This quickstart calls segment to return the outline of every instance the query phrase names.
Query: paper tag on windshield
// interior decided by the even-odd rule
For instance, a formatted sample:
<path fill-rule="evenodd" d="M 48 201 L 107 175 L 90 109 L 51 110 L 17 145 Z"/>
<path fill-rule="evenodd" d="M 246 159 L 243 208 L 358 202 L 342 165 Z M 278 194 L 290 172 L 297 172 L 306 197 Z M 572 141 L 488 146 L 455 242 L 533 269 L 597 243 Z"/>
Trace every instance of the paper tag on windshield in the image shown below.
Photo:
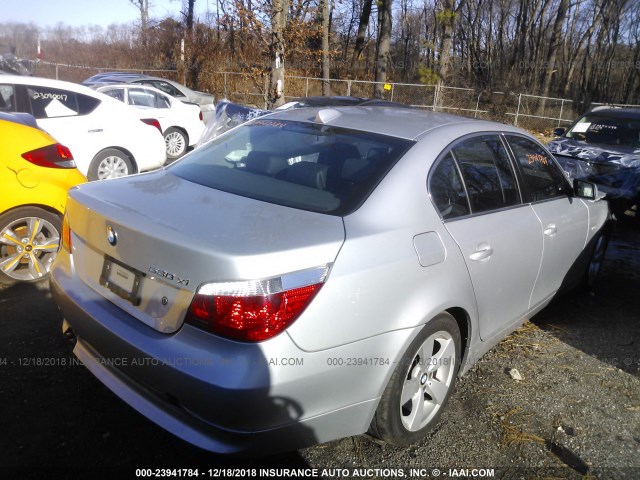
<path fill-rule="evenodd" d="M 572 132 L 575 133 L 583 133 L 587 131 L 591 124 L 591 122 L 582 122 L 584 123 L 579 123 L 574 126 Z"/>

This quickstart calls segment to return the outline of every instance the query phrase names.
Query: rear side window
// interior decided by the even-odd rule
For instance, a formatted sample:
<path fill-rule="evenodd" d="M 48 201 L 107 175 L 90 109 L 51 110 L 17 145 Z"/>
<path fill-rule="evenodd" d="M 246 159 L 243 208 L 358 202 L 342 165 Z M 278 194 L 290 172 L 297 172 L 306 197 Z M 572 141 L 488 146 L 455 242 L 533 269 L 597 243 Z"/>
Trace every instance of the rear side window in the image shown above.
<path fill-rule="evenodd" d="M 523 176 L 525 202 L 536 202 L 566 196 L 568 189 L 567 181 L 553 159 L 542 146 L 527 138 L 514 135 L 505 135 L 507 140 L 519 165 Z"/>
<path fill-rule="evenodd" d="M 430 191 L 431 197 L 439 212 L 443 219 L 450 219 L 467 215 L 470 213 L 467 197 L 458 169 L 451 153 L 448 153 L 445 157 L 441 159 L 434 169 L 430 179 Z"/>
<path fill-rule="evenodd" d="M 162 109 L 171 107 L 171 103 L 170 99 L 166 96 L 158 93 L 153 91 L 155 99 L 155 104 L 156 108 L 162 108 Z"/>
<path fill-rule="evenodd" d="M 497 135 L 484 135 L 467 139 L 452 148 L 452 154 L 457 162 L 462 175 L 471 207 L 472 213 L 480 213 L 512 206 L 518 204 L 520 200 L 514 173 L 505 148 Z"/>
<path fill-rule="evenodd" d="M 37 86 L 28 86 L 27 91 L 32 113 L 36 119 L 74 116 L 87 114 L 94 110 L 100 102 L 98 99 L 85 95 L 66 90 Z"/>
<path fill-rule="evenodd" d="M 172 96 L 177 97 L 185 97 L 177 88 L 170 84 L 166 82 L 155 80 L 146 80 L 144 81 L 140 81 L 139 83 L 146 85 L 152 86 Z"/>
<path fill-rule="evenodd" d="M 129 89 L 129 104 L 138 106 L 142 106 L 156 108 L 169 108 L 170 105 L 166 97 L 151 90 L 141 88 Z"/>
<path fill-rule="evenodd" d="M 187 180 L 209 187 L 258 200 L 305 210 L 342 216 L 350 213 L 360 206 L 386 174 L 414 142 L 398 138 L 318 124 L 279 120 L 259 119 L 234 130 L 205 145 L 168 169 L 172 173 Z"/>
<path fill-rule="evenodd" d="M 0 84 L 0 111 L 7 112 L 11 112 L 15 111 L 15 100 L 14 89 L 13 85 L 5 84 Z"/>
<path fill-rule="evenodd" d="M 124 94 L 124 90 L 122 89 L 112 89 L 108 90 L 104 90 L 101 92 L 124 103 L 125 101 Z"/>
<path fill-rule="evenodd" d="M 155 100 L 153 95 L 149 92 L 143 89 L 129 89 L 129 104 L 137 106 L 154 107 L 155 105 Z"/>

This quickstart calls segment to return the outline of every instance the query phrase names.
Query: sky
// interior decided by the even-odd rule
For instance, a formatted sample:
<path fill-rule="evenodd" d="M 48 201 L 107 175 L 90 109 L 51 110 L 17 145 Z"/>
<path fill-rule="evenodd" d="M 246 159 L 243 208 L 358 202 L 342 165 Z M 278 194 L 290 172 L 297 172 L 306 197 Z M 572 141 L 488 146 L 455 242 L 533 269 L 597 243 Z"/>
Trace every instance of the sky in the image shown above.
<path fill-rule="evenodd" d="M 113 23 L 129 23 L 140 20 L 139 11 L 129 0 L 0 0 L 0 23 L 5 22 L 34 23 L 39 27 L 53 26 L 61 22 L 67 25 L 75 27 L 93 25 L 100 25 L 105 27 Z M 149 0 L 150 17 L 163 18 L 170 16 L 178 17 L 182 7 L 182 0 Z M 215 0 L 196 0 L 195 5 L 196 16 L 203 19 L 209 5 L 215 8 Z"/>

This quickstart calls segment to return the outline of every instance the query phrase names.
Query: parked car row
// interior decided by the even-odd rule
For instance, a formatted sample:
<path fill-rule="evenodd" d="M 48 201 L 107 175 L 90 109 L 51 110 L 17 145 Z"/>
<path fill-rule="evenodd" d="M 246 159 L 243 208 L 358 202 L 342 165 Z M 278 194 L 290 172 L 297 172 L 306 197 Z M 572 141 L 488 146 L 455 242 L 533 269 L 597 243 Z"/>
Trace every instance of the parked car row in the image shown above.
<path fill-rule="evenodd" d="M 188 148 L 196 145 L 205 129 L 202 113 L 197 105 L 184 103 L 152 87 L 134 84 L 118 84 L 97 87 L 96 90 L 129 105 L 133 106 L 140 111 L 143 119 L 147 118 L 157 120 L 165 141 L 167 158 L 171 160 L 178 159 L 186 153 Z"/>
<path fill-rule="evenodd" d="M 45 279 L 59 248 L 62 237 L 62 217 L 64 213 L 68 189 L 84 181 L 109 179 L 160 168 L 169 159 L 177 159 L 197 142 L 204 129 L 202 111 L 197 105 L 182 102 L 152 87 L 136 84 L 99 88 L 110 95 L 77 84 L 28 76 L 5 74 L 0 79 L 0 136 L 4 142 L 1 162 L 0 181 L 4 194 L 0 200 L 0 283 L 9 284 L 19 281 L 28 282 Z"/>
<path fill-rule="evenodd" d="M 0 282 L 38 281 L 50 274 L 51 291 L 64 316 L 63 332 L 74 341 L 74 353 L 106 386 L 148 418 L 187 441 L 214 452 L 263 455 L 367 432 L 395 446 L 420 441 L 437 422 L 457 381 L 484 353 L 565 289 L 579 284 L 591 289 L 601 267 L 614 220 L 596 182 L 610 195 L 631 188 L 627 178 L 618 184 L 591 162 L 589 172 L 571 171 L 569 160 L 558 161 L 536 138 L 513 126 L 353 98 L 303 99 L 274 112 L 243 108 L 221 101 L 206 130 L 202 121 L 214 101 L 197 106 L 178 100 L 147 76 L 110 73 L 88 79 L 94 88 L 49 80 L 11 76 L 0 77 L 1 138 L 10 139 L 0 172 L 0 185 L 10 194 L 0 198 Z M 583 117 L 550 149 L 568 158 L 588 156 L 580 143 L 621 145 L 623 136 L 635 149 L 638 136 L 636 121 L 614 110 L 615 124 L 601 111 Z M 634 159 L 603 148 L 597 159 L 627 168 L 637 167 Z M 164 160 L 180 158 L 191 145 L 195 151 L 169 166 Z M 149 170 L 148 174 L 117 178 Z"/>
<path fill-rule="evenodd" d="M 164 140 L 158 129 L 141 121 L 131 108 L 114 99 L 81 85 L 36 77 L 5 75 L 0 78 L 0 112 L 22 112 L 32 114 L 41 128 L 71 149 L 78 168 L 90 180 L 107 179 L 159 168 L 166 162 L 166 149 Z"/>
<path fill-rule="evenodd" d="M 93 76 L 85 80 L 82 84 L 93 87 L 99 87 L 107 84 L 128 83 L 136 85 L 144 85 L 153 87 L 183 102 L 195 104 L 199 106 L 203 115 L 204 122 L 207 123 L 215 108 L 215 96 L 204 92 L 195 91 L 177 82 L 163 78 L 146 75 L 123 72 L 105 72 Z"/>

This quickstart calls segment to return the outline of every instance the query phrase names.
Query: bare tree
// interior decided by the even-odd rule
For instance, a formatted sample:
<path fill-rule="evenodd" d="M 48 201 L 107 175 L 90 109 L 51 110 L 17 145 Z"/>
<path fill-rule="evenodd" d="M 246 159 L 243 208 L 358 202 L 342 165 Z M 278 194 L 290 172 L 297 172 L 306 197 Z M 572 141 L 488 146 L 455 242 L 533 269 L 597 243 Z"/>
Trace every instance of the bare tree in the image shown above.
<path fill-rule="evenodd" d="M 384 84 L 387 80 L 387 76 L 389 65 L 389 56 L 391 44 L 392 16 L 392 0 L 379 0 L 378 5 L 378 35 L 376 53 L 376 57 L 375 80 L 373 98 L 383 98 L 384 88 Z"/>
<path fill-rule="evenodd" d="M 439 51 L 438 79 L 437 90 L 437 97 L 435 103 L 437 106 L 441 101 L 441 88 L 443 84 L 447 82 L 451 67 L 453 36 L 459 14 L 465 3 L 465 0 L 459 0 L 457 7 L 454 0 L 442 0 L 441 4 L 442 8 L 437 14 L 436 18 L 442 30 L 442 34 Z"/>
<path fill-rule="evenodd" d="M 556 60 L 561 46 L 561 42 L 562 28 L 564 24 L 567 11 L 570 4 L 570 0 L 560 0 L 549 44 L 546 67 L 545 71 L 541 96 L 548 97 L 553 74 L 557 72 Z M 544 113 L 546 98 L 543 98 L 539 105 L 539 116 Z"/>
<path fill-rule="evenodd" d="M 364 0 L 362 9 L 362 13 L 360 17 L 359 25 L 354 48 L 354 51 L 351 63 L 351 74 L 353 78 L 357 69 L 357 63 L 364 49 L 366 36 L 366 32 L 368 27 L 371 13 L 373 0 Z"/>
<path fill-rule="evenodd" d="M 322 88 L 322 95 L 326 96 L 330 95 L 330 85 L 329 81 L 330 75 L 329 40 L 329 0 L 320 0 L 321 29 L 322 31 Z"/>
<path fill-rule="evenodd" d="M 147 35 L 149 16 L 149 0 L 129 0 L 129 2 L 135 6 L 139 10 L 140 14 L 141 24 L 141 37 L 143 46 L 147 46 Z"/>
<path fill-rule="evenodd" d="M 271 65 L 270 70 L 268 101 L 270 107 L 276 107 L 284 104 L 285 78 L 285 47 L 284 30 L 286 26 L 289 0 L 273 0 L 270 13 L 271 23 L 271 39 L 269 49 L 270 61 Z"/>
<path fill-rule="evenodd" d="M 195 0 L 187 0 L 187 11 L 185 16 L 186 34 L 186 47 L 185 58 L 186 62 L 185 71 L 185 79 L 188 77 L 192 87 L 196 88 L 197 82 L 198 70 L 196 65 L 194 64 L 193 45 L 193 34 L 194 12 L 194 8 Z"/>

